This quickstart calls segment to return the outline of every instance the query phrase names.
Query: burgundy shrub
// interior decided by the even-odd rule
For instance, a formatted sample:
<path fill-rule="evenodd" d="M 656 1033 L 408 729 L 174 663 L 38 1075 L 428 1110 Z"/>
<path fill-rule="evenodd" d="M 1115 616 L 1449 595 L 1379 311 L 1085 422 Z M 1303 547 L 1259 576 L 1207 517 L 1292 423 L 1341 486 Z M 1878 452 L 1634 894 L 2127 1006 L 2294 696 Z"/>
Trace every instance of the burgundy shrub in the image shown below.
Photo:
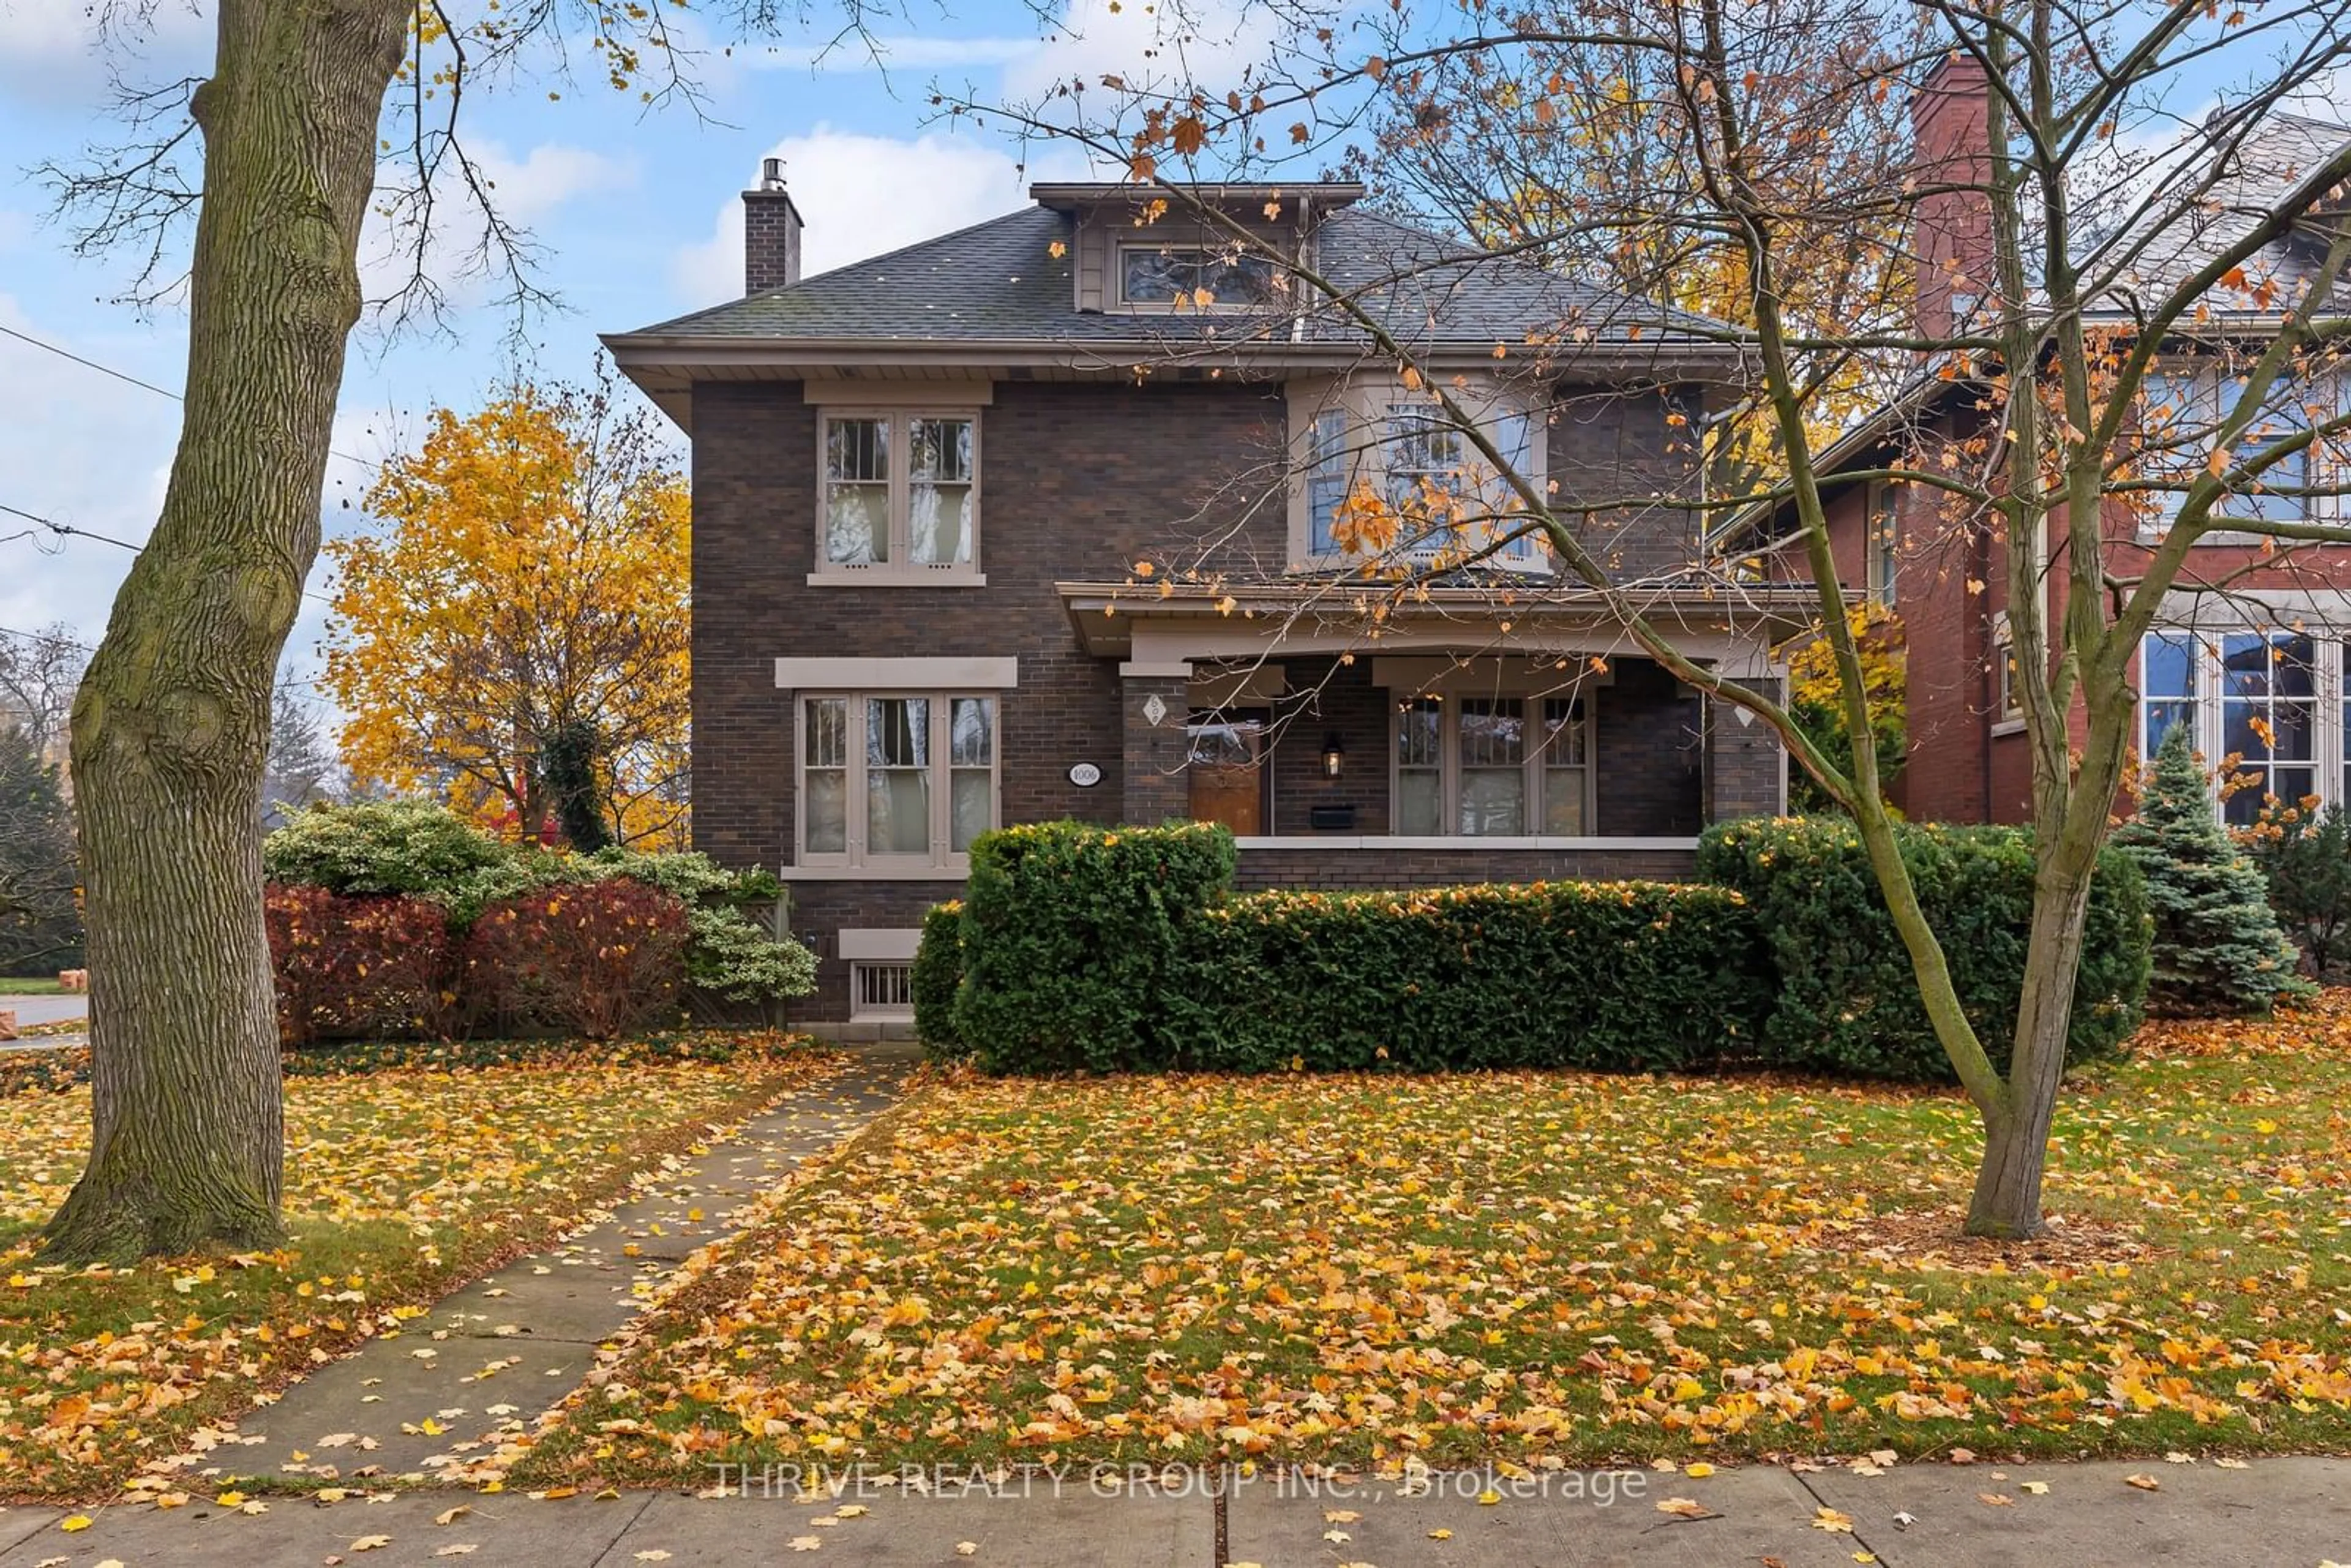
<path fill-rule="evenodd" d="M 444 911 L 429 901 L 396 895 L 346 896 L 319 887 L 270 885 L 266 894 L 266 913 L 281 1037 L 290 1046 L 328 1039 L 412 1037 L 444 1033 L 452 1000 L 452 953 Z"/>
<path fill-rule="evenodd" d="M 685 974 L 687 906 L 674 895 L 626 877 L 546 888 L 488 906 L 475 922 L 464 946 L 462 988 L 471 1007 L 503 1028 L 539 1027 L 603 1040 L 674 1014 Z"/>

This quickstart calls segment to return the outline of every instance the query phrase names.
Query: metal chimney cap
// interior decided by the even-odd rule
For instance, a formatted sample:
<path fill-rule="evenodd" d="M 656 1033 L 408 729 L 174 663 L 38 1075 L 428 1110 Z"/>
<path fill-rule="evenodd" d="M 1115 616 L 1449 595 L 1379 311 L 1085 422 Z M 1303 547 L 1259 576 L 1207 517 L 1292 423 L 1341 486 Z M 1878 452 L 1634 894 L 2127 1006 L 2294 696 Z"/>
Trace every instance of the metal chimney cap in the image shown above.
<path fill-rule="evenodd" d="M 771 156 L 762 159 L 759 189 L 770 191 L 785 189 L 784 161 L 779 157 Z"/>

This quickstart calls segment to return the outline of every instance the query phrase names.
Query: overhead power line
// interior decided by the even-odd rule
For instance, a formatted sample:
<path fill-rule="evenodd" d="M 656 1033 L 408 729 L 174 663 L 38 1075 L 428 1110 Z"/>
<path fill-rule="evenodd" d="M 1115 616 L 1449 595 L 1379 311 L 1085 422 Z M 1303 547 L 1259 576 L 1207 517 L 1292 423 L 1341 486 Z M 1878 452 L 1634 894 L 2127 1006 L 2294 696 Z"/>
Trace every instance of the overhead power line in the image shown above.
<path fill-rule="evenodd" d="M 12 327 L 0 324 L 0 334 L 18 340 L 125 383 L 180 402 L 185 402 L 183 394 L 119 370 Z M 330 448 L 329 455 L 358 465 L 371 471 L 381 467 L 380 463 Z"/>
<path fill-rule="evenodd" d="M 63 537 L 83 538 L 121 549 L 133 554 L 141 554 L 145 547 L 108 535 L 57 522 L 37 514 L 0 502 L 0 512 L 22 518 Z M 331 596 L 305 589 L 301 596 L 331 607 L 334 602 Z M 0 538 L 0 543 L 8 542 L 4 538 Z"/>

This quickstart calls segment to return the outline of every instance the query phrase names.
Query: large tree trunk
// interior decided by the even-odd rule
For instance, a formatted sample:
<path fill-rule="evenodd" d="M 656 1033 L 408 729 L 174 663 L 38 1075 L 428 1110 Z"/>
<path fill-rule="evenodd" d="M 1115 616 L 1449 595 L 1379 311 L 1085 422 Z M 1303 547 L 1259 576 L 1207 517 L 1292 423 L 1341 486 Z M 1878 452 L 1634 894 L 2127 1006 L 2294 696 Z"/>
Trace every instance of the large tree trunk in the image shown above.
<path fill-rule="evenodd" d="M 2052 1120 L 2063 1075 L 2095 851 L 2094 841 L 2086 855 L 2060 842 L 2037 872 L 2034 903 L 2007 1092 L 1999 1110 L 1985 1114 L 1986 1150 L 1972 1196 L 1966 1228 L 1970 1235 L 2028 1239 L 2043 1229 L 2042 1191 Z"/>
<path fill-rule="evenodd" d="M 204 137 L 205 175 L 191 272 L 189 364 L 183 427 L 159 523 L 120 591 L 73 711 L 72 760 L 86 874 L 93 1061 L 93 1142 L 89 1166 L 48 1228 L 46 1255 L 65 1260 L 122 1260 L 216 1241 L 252 1245 L 278 1236 L 284 1139 L 271 973 L 262 916 L 258 812 L 276 664 L 319 542 L 319 496 L 349 334 L 360 307 L 355 253 L 373 174 L 382 97 L 404 48 L 409 11 L 392 0 L 220 0 L 216 68 L 192 106 Z"/>

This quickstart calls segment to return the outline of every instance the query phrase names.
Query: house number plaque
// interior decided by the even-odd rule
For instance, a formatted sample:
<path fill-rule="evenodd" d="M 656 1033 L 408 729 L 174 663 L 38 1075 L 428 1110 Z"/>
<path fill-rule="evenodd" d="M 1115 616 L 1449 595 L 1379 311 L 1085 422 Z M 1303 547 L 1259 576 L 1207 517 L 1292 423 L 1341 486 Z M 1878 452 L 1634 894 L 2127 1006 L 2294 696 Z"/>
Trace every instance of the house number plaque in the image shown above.
<path fill-rule="evenodd" d="M 1101 782 L 1102 776 L 1100 767 L 1091 762 L 1082 761 L 1071 765 L 1068 771 L 1068 778 L 1072 784 L 1080 788 L 1092 788 Z"/>
<path fill-rule="evenodd" d="M 1148 723 L 1155 727 L 1161 724 L 1165 717 L 1168 710 L 1165 703 L 1158 694 L 1155 693 L 1145 698 L 1141 710 Z"/>

